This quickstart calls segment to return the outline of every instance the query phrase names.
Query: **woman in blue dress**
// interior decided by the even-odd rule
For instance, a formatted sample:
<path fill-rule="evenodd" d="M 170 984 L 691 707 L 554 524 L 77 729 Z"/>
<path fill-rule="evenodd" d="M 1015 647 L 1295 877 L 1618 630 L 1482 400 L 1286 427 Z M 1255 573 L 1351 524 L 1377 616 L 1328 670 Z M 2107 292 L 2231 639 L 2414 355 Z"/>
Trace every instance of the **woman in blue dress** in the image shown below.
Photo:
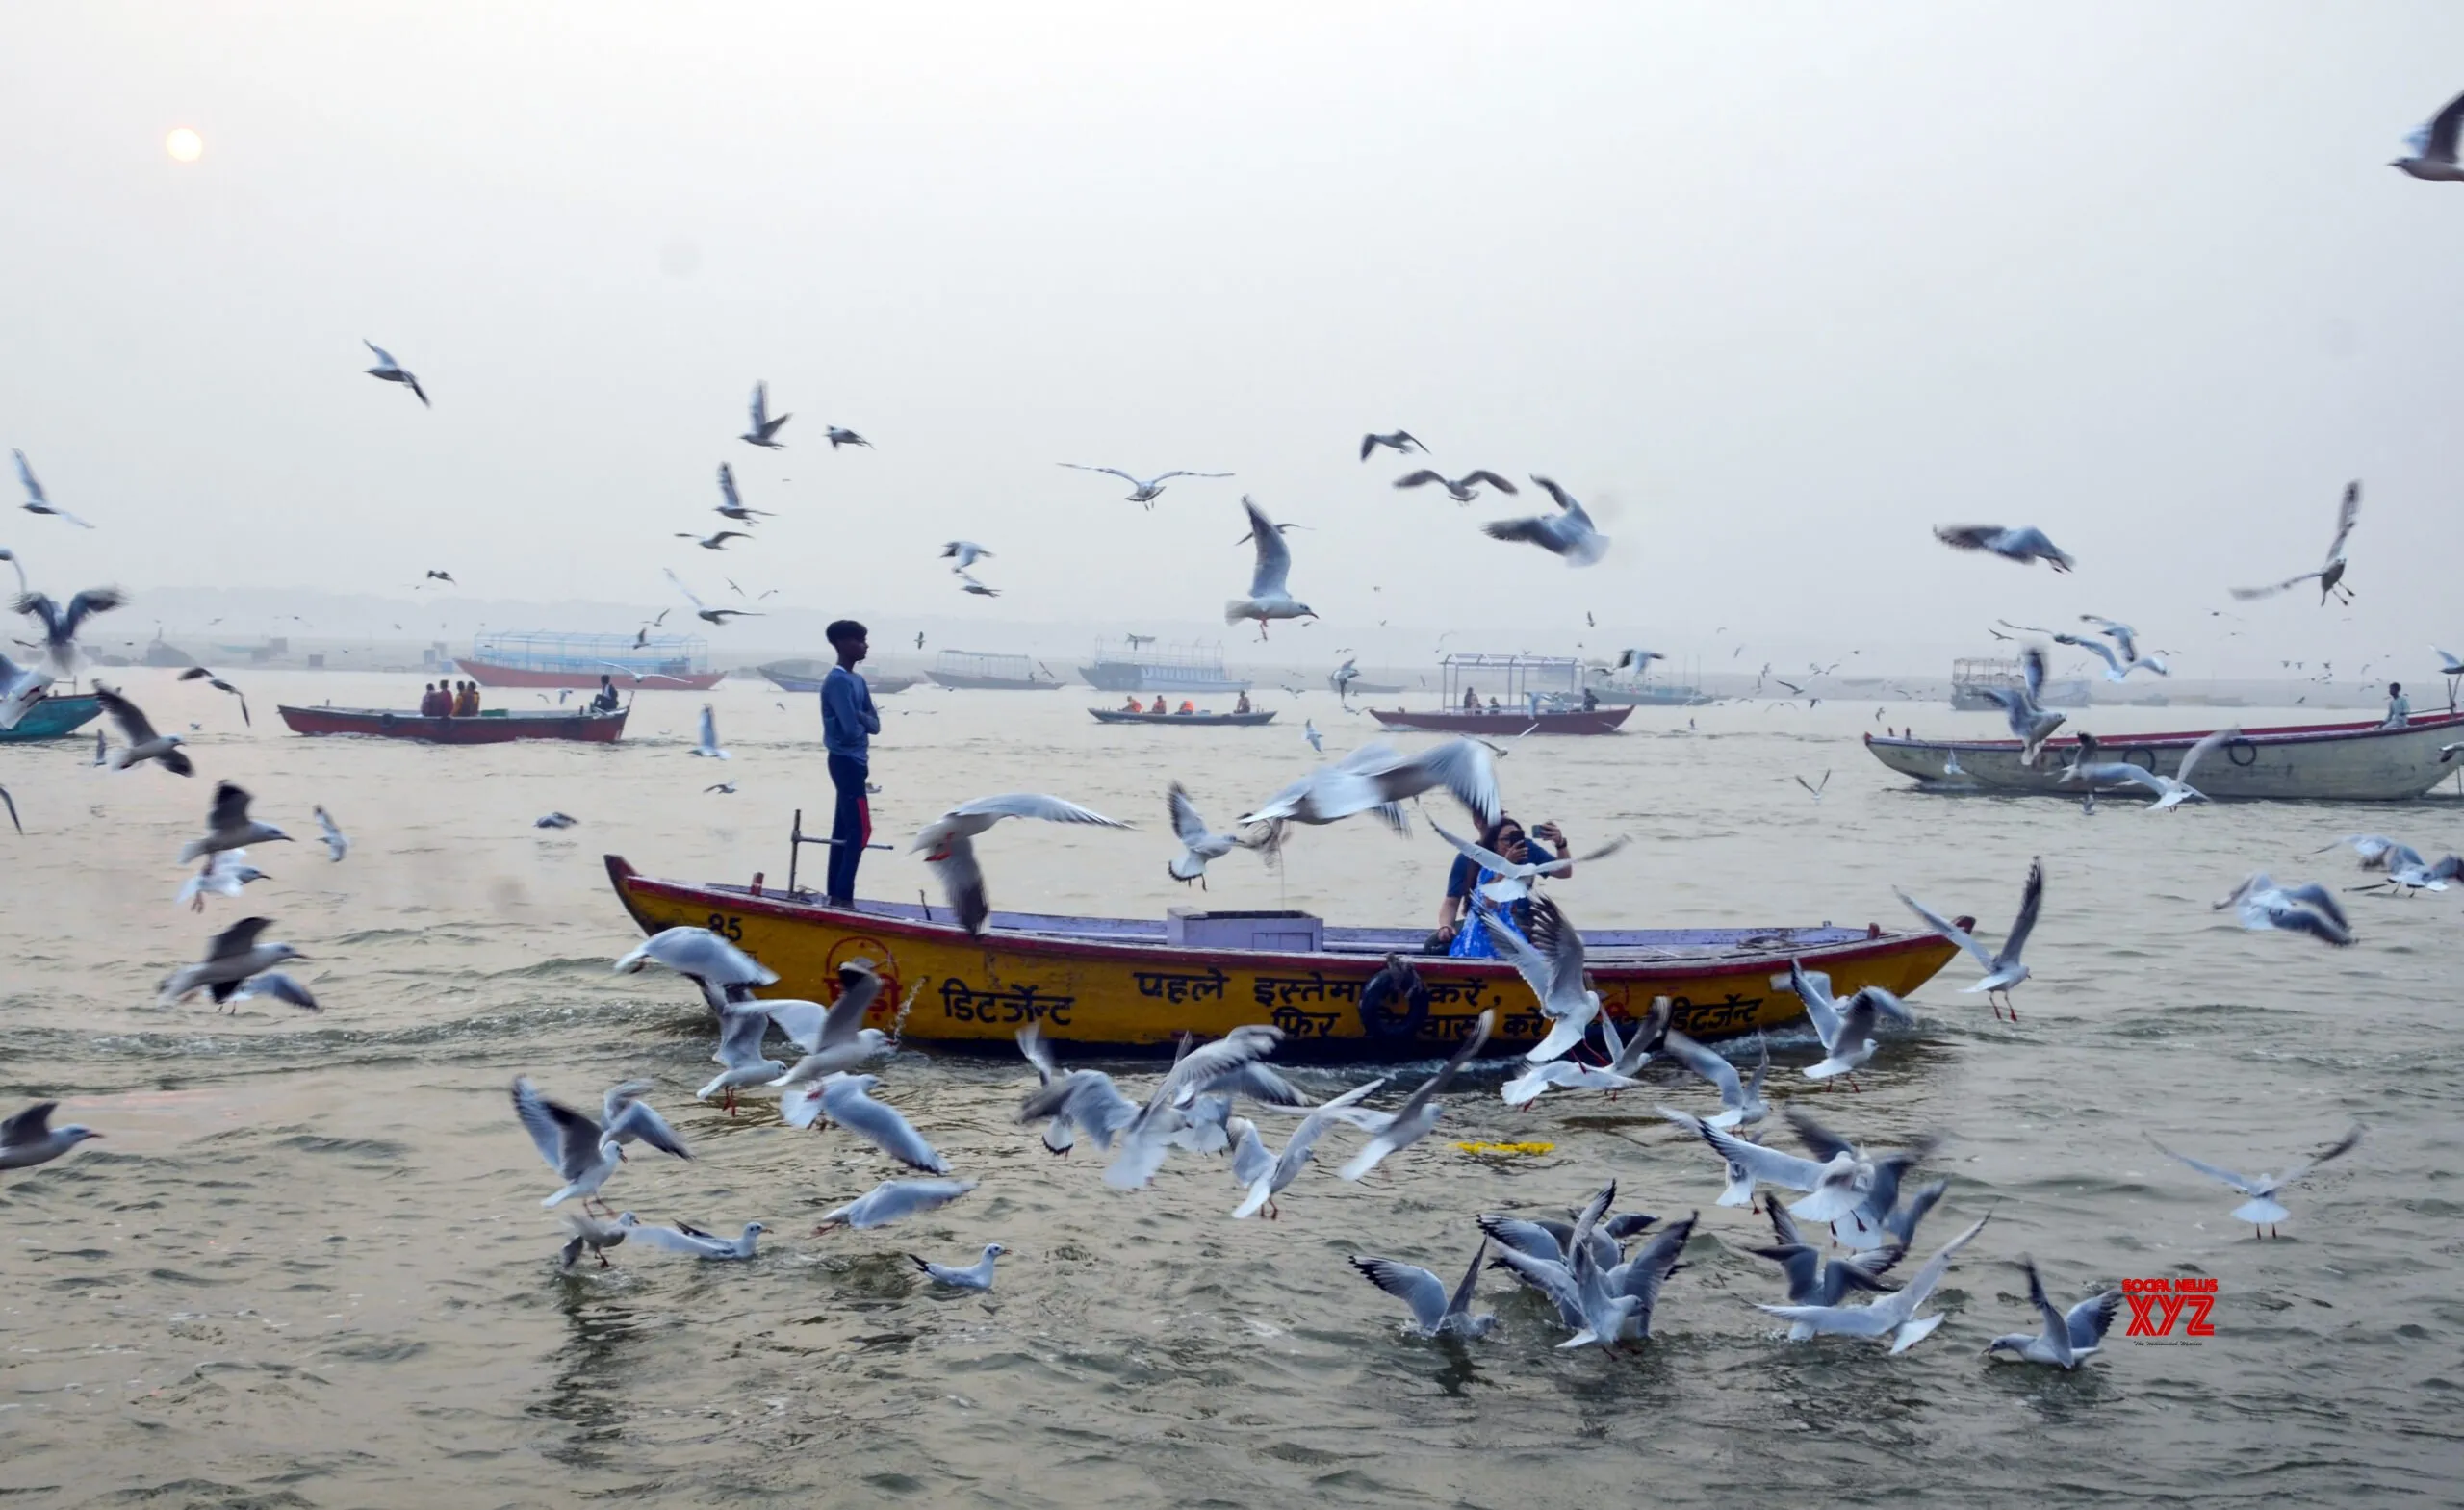
<path fill-rule="evenodd" d="M 1524 937 L 1528 902 L 1519 901 L 1485 912 L 1472 905 L 1476 889 L 1501 878 L 1467 856 L 1458 856 L 1451 872 L 1433 942 L 1442 942 L 1450 958 L 1493 959 L 1498 957 L 1488 919 L 1494 916 Z M 1527 836 L 1518 822 L 1502 814 L 1480 834 L 1481 846 L 1518 865 L 1554 861 L 1568 851 L 1561 828 L 1554 822 L 1542 824 L 1534 832 L 1544 845 Z M 1552 880 L 1573 875 L 1571 863 L 1564 870 L 1552 873 Z"/>

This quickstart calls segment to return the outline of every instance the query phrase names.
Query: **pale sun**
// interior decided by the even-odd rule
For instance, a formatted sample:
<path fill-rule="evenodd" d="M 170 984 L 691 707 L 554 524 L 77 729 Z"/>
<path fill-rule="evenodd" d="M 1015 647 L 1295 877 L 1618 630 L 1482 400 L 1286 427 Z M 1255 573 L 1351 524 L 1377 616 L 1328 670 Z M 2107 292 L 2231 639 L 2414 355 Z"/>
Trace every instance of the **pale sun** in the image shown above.
<path fill-rule="evenodd" d="M 200 133 L 191 128 L 181 127 L 169 131 L 165 139 L 165 147 L 170 158 L 179 163 L 193 163 L 201 157 L 204 145 Z"/>

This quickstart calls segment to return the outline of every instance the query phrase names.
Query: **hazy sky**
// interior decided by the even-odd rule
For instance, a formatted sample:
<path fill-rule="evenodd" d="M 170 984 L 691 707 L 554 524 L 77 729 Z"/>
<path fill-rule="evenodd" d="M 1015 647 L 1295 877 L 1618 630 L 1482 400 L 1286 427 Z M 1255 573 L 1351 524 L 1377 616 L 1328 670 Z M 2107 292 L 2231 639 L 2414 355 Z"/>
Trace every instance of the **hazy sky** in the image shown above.
<path fill-rule="evenodd" d="M 102 526 L 91 534 L 12 512 L 0 528 L 46 585 L 308 584 L 397 594 L 436 565 L 488 597 L 662 601 L 660 565 L 872 616 L 964 608 L 934 551 L 959 534 L 991 546 L 999 614 L 1024 619 L 1204 618 L 1246 585 L 1240 493 L 1296 522 L 1294 590 L 1327 615 L 1328 645 L 1368 625 L 1527 624 L 1534 648 L 1583 638 L 1581 614 L 1669 650 L 1974 644 L 1991 617 L 2121 616 L 2216 675 L 2311 657 L 2464 648 L 2454 579 L 2464 186 L 2417 184 L 2383 165 L 2464 80 L 2464 7 L 2379 5 L 813 6 L 18 5 L 0 25 L 2 445 L 25 448 L 56 499 Z M 1391 490 L 1399 463 L 1353 459 L 1362 429 L 1402 425 L 1446 468 L 1552 474 L 1592 504 L 1617 545 L 1588 572 L 1476 532 L 1502 509 Z M 2318 565 L 2343 483 L 2365 479 L 2350 616 L 2295 596 L 2243 608 L 2223 589 Z M 2069 578 L 1945 550 L 1930 525 L 2036 522 L 2081 560 Z M 719 557 L 670 535 L 709 527 L 722 458 L 772 520 Z M 1173 486 L 1151 514 L 1062 461 L 1239 473 Z M 733 441 L 755 377 L 795 417 L 769 454 Z M 362 375 L 365 335 L 419 372 L 437 406 Z M 879 448 L 830 452 L 826 422 L 860 429 Z M 202 161 L 172 163 L 165 133 L 200 131 Z"/>

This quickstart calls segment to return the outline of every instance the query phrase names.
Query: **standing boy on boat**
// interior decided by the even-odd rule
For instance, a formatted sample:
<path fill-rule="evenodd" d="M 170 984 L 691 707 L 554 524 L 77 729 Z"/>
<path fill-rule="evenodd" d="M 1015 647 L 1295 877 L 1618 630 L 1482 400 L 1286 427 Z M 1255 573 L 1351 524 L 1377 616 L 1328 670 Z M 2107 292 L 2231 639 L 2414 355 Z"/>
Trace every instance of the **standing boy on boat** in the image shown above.
<path fill-rule="evenodd" d="M 869 736 L 879 733 L 881 725 L 866 683 L 854 668 L 868 654 L 868 630 L 860 622 L 842 619 L 830 624 L 825 631 L 838 661 L 827 675 L 819 693 L 829 771 L 836 794 L 832 845 L 827 870 L 826 898 L 834 906 L 853 908 L 857 869 L 871 833 L 866 787 L 869 770 Z"/>

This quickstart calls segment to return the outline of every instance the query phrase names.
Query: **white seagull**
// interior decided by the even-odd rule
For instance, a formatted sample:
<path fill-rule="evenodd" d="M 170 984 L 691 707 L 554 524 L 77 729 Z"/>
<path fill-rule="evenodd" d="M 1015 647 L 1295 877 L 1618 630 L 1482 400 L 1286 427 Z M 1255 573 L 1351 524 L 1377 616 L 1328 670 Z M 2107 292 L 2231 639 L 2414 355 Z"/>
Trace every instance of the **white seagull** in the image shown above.
<path fill-rule="evenodd" d="M 1237 822 L 1243 825 L 1284 822 L 1322 825 L 1372 810 L 1399 832 L 1408 830 L 1401 803 L 1443 785 L 1485 823 L 1495 819 L 1502 806 L 1491 751 L 1476 740 L 1455 738 L 1408 757 L 1383 742 L 1364 745 L 1332 763 L 1316 769 Z"/>
<path fill-rule="evenodd" d="M 1372 1284 L 1404 1301 L 1413 1313 L 1415 1330 L 1423 1337 L 1453 1336 L 1473 1340 L 1485 1336 L 1499 1321 L 1494 1314 L 1475 1317 L 1470 1310 L 1488 1247 L 1484 1236 L 1457 1286 L 1450 1292 L 1438 1276 L 1424 1268 L 1384 1257 L 1353 1254 L 1348 1263 Z"/>
<path fill-rule="evenodd" d="M 238 899 L 246 883 L 268 878 L 267 874 L 245 862 L 245 850 L 220 851 L 208 857 L 203 867 L 184 883 L 175 898 L 175 903 L 189 906 L 194 911 L 204 910 L 204 893 L 209 893 Z"/>
<path fill-rule="evenodd" d="M 715 510 L 731 521 L 749 523 L 755 517 L 770 517 L 770 511 L 752 510 L 741 502 L 730 464 L 722 461 L 718 470 L 718 479 L 724 501 Z"/>
<path fill-rule="evenodd" d="M 2419 180 L 2464 182 L 2464 166 L 2458 166 L 2459 124 L 2464 124 L 2464 94 L 2444 106 L 2430 121 L 2416 129 L 2407 139 L 2406 154 L 2388 165 Z"/>
<path fill-rule="evenodd" d="M 161 984 L 158 1005 L 170 1005 L 205 987 L 217 1005 L 228 1004 L 249 979 L 266 973 L 281 962 L 307 958 L 284 941 L 258 945 L 257 936 L 271 924 L 267 917 L 250 917 L 239 921 L 210 939 L 206 959 L 171 974 Z M 299 1004 L 315 1011 L 313 1001 Z M 283 994 L 278 988 L 268 994 Z"/>
<path fill-rule="evenodd" d="M 1962 990 L 1988 993 L 1989 1006 L 1997 992 L 2009 1004 L 2011 989 L 2031 976 L 2021 958 L 2023 947 L 2038 919 L 2044 886 L 2040 858 L 2033 858 L 2017 914 L 1998 952 L 1989 952 L 1970 934 L 1896 887 L 1895 894 L 1929 926 L 1977 960 L 1987 972 L 1980 981 Z M 2011 1020 L 2015 1021 L 2015 1006 L 2010 1006 Z M 1996 1006 L 1995 1015 L 2000 1018 L 2002 1007 Z"/>
<path fill-rule="evenodd" d="M 1377 448 L 1391 448 L 1403 455 L 1415 449 L 1425 452 L 1426 448 L 1408 432 L 1399 430 L 1384 434 L 1373 432 L 1363 435 L 1358 458 L 1365 462 Z"/>
<path fill-rule="evenodd" d="M 834 1077 L 824 1085 L 821 1101 L 823 1114 L 831 1121 L 858 1135 L 900 1162 L 932 1174 L 947 1174 L 948 1163 L 895 1108 L 871 1098 L 867 1091 L 883 1083 L 871 1074 L 841 1075 Z"/>
<path fill-rule="evenodd" d="M 1436 1099 L 1455 1074 L 1480 1051 L 1495 1025 L 1495 1009 L 1484 1011 L 1444 1065 L 1422 1084 L 1381 1128 L 1375 1129 L 1370 1142 L 1338 1171 L 1348 1181 L 1359 1181 L 1386 1158 L 1424 1138 L 1434 1126 L 1442 1111 Z"/>
<path fill-rule="evenodd" d="M 2040 703 L 2046 673 L 2046 660 L 2042 647 L 2030 645 L 2021 652 L 2022 686 L 2016 689 L 1983 685 L 1978 691 L 2004 709 L 2007 723 L 2014 736 L 2022 743 L 2022 763 L 2033 767 L 2041 755 L 2045 740 L 2066 721 L 2066 715 L 2043 708 Z"/>
<path fill-rule="evenodd" d="M 2265 871 L 2249 874 L 2229 895 L 2211 905 L 2213 909 L 2234 909 L 2243 928 L 2253 932 L 2278 930 L 2307 934 L 2336 947 L 2349 946 L 2354 938 L 2345 912 L 2328 888 L 2314 883 L 2280 888 Z"/>
<path fill-rule="evenodd" d="M 766 448 L 783 448 L 783 444 L 775 440 L 776 433 L 792 416 L 783 414 L 772 419 L 767 414 L 766 381 L 757 381 L 752 393 L 749 409 L 750 428 L 739 438 L 753 445 Z"/>
<path fill-rule="evenodd" d="M 1531 480 L 1549 494 L 1560 510 L 1559 514 L 1492 522 L 1483 526 L 1484 532 L 1497 540 L 1528 542 L 1564 558 L 1569 567 L 1585 567 L 1596 563 L 1607 551 L 1610 538 L 1598 533 L 1589 515 L 1574 498 L 1553 480 L 1534 474 Z"/>
<path fill-rule="evenodd" d="M 1315 753 L 1322 754 L 1323 744 L 1322 734 L 1315 728 L 1314 719 L 1305 718 L 1302 737 Z"/>
<path fill-rule="evenodd" d="M 1936 527 L 1935 534 L 1945 544 L 1964 550 L 1984 550 L 2024 565 L 2041 558 L 2057 572 L 2067 572 L 2076 564 L 2073 557 L 2058 549 L 2041 530 L 2032 526 L 1969 525 L 1944 525 Z"/>
<path fill-rule="evenodd" d="M 1131 826 L 1055 797 L 1030 793 L 1009 793 L 977 799 L 953 808 L 919 831 L 910 852 L 923 852 L 925 863 L 940 878 L 950 908 L 969 934 L 981 934 L 990 914 L 983 876 L 971 840 L 1006 817 L 1036 818 L 1058 823 L 1095 825 L 1123 829 Z"/>
<path fill-rule="evenodd" d="M 711 1000 L 719 1011 L 719 1040 L 710 1060 L 721 1066 L 721 1072 L 695 1093 L 698 1101 L 723 1094 L 729 1114 L 735 1114 L 738 1090 L 756 1088 L 779 1088 L 787 1077 L 787 1066 L 767 1057 L 764 1046 L 769 1029 L 774 1022 L 808 1054 L 817 1045 L 826 1011 L 814 1002 L 783 998 L 757 1001 L 749 997 L 749 987 L 730 987 L 728 1001 Z"/>
<path fill-rule="evenodd" d="M 761 1221 L 746 1222 L 738 1239 L 724 1239 L 680 1221 L 674 1228 L 642 1223 L 629 1211 L 618 1217 L 618 1224 L 636 1245 L 645 1245 L 707 1261 L 748 1261 L 756 1256 L 757 1238 L 768 1230 Z"/>
<path fill-rule="evenodd" d="M 1581 938 L 1552 899 L 1537 895 L 1530 900 L 1527 911 L 1528 939 L 1492 915 L 1488 928 L 1490 938 L 1536 996 L 1540 1011 L 1552 1024 L 1549 1034 L 1525 1056 L 1534 1065 L 1560 1059 L 1586 1039 L 1591 1023 L 1602 1014 L 1599 995 L 1586 987 L 1585 955 Z"/>
<path fill-rule="evenodd" d="M 2119 781 L 2142 786 L 2157 796 L 2146 810 L 2170 810 L 2189 801 L 2210 802 L 2206 794 L 2189 783 L 2194 770 L 2209 755 L 2229 742 L 2243 737 L 2239 727 L 2229 727 L 2211 731 L 2186 752 L 2172 776 L 2152 772 L 2130 762 L 2092 763 L 2097 742 L 2092 734 L 2082 733 L 2079 756 L 2060 780 L 2066 781 L 2083 781 L 2103 784 Z"/>
<path fill-rule="evenodd" d="M 856 431 L 835 425 L 827 425 L 825 429 L 825 436 L 834 450 L 849 445 L 872 449 L 871 443 Z"/>
<path fill-rule="evenodd" d="M 1517 495 L 1518 489 L 1510 481 L 1490 471 L 1476 469 L 1458 479 L 1450 479 L 1433 470 L 1424 469 L 1397 479 L 1392 486 L 1400 489 L 1409 489 L 1430 484 L 1439 486 L 1459 504 L 1467 505 L 1476 499 L 1480 487 L 1485 484 L 1510 496 Z"/>
<path fill-rule="evenodd" d="M 321 826 L 322 841 L 328 849 L 330 862 L 340 862 L 348 852 L 350 842 L 326 809 L 320 805 L 313 807 L 313 815 Z"/>
<path fill-rule="evenodd" d="M 21 594 L 11 604 L 15 612 L 36 618 L 42 627 L 44 652 L 51 665 L 64 676 L 74 672 L 77 667 L 75 637 L 89 616 L 120 607 L 127 600 L 116 588 L 93 588 L 75 593 L 64 607 L 41 592 Z"/>
<path fill-rule="evenodd" d="M 1292 556 L 1284 536 L 1254 502 L 1245 496 L 1242 502 L 1250 520 L 1255 559 L 1251 584 L 1247 598 L 1227 601 L 1223 613 L 1228 626 L 1250 618 L 1259 622 L 1261 640 L 1266 639 L 1268 623 L 1276 619 L 1316 618 L 1314 610 L 1292 597 L 1287 587 Z"/>
<path fill-rule="evenodd" d="M 39 702 L 57 679 L 52 674 L 32 666 L 20 668 L 4 653 L 0 653 L 0 731 L 13 729 L 36 703 Z"/>
<path fill-rule="evenodd" d="M 725 760 L 732 758 L 731 753 L 718 744 L 713 706 L 706 702 L 700 713 L 696 747 L 689 753 L 696 757 L 711 757 Z"/>
<path fill-rule="evenodd" d="M 1710 1084 L 1720 1092 L 1724 1111 L 1705 1120 L 1707 1125 L 1725 1129 L 1761 1121 L 1770 1110 L 1760 1091 L 1769 1064 L 1767 1039 L 1758 1034 L 1758 1060 L 1750 1082 L 1740 1077 L 1735 1066 L 1716 1051 L 1673 1029 L 1664 1035 L 1664 1053 Z"/>
<path fill-rule="evenodd" d="M 244 718 L 244 726 L 252 727 L 252 718 L 244 693 L 234 683 L 202 666 L 192 666 L 179 674 L 178 680 L 185 681 L 203 679 L 213 688 L 233 696 L 238 700 Z"/>
<path fill-rule="evenodd" d="M 909 1254 L 911 1261 L 935 1283 L 947 1287 L 979 1292 L 988 1292 L 993 1288 L 995 1260 L 1011 1251 L 998 1241 L 986 1244 L 978 1261 L 972 1266 L 948 1266 L 933 1263 L 916 1254 Z"/>
<path fill-rule="evenodd" d="M 1116 468 L 1091 466 L 1070 463 L 1060 463 L 1065 467 L 1112 474 L 1129 482 L 1134 490 L 1125 500 L 1140 502 L 1151 510 L 1154 500 L 1165 489 L 1165 485 L 1169 479 L 1177 477 L 1224 478 L 1235 474 L 1184 471 L 1168 471 L 1149 479 L 1141 479 L 1129 473 Z"/>
<path fill-rule="evenodd" d="M 2352 590 L 2340 586 L 2347 568 L 2346 552 L 2347 543 L 2357 519 L 2361 484 L 2357 480 L 2348 484 L 2339 507 L 2336 530 L 2322 568 L 2294 576 L 2276 583 L 2247 588 L 2231 588 L 2233 598 L 2246 601 L 2272 597 L 2304 581 L 2315 578 L 2320 582 L 2323 607 L 2332 594 L 2339 594 L 2346 602 L 2353 598 Z"/>
<path fill-rule="evenodd" d="M 404 385 L 419 397 L 424 406 L 429 406 L 430 401 L 414 374 L 401 367 L 388 351 L 364 338 L 363 343 L 377 358 L 377 365 L 365 371 L 382 380 Z"/>
<path fill-rule="evenodd" d="M 1541 877 L 1572 869 L 1577 862 L 1587 863 L 1611 856 L 1623 849 L 1628 841 L 1620 837 L 1581 857 L 1568 856 L 1545 862 L 1515 862 L 1475 842 L 1461 838 L 1430 819 L 1430 827 L 1448 844 L 1498 878 L 1478 887 L 1480 896 L 1493 904 L 1507 904 L 1533 895 L 1532 882 Z"/>
<path fill-rule="evenodd" d="M 550 1209 L 570 1198 L 580 1197 L 585 1211 L 625 1158 L 624 1143 L 637 1139 L 680 1159 L 693 1157 L 659 1116 L 635 1096 L 642 1083 L 630 1083 L 607 1092 L 608 1120 L 604 1123 L 542 1095 L 527 1076 L 517 1076 L 510 1090 L 514 1110 L 539 1153 L 565 1185 L 540 1203 Z"/>
<path fill-rule="evenodd" d="M 79 526 L 90 529 L 95 526 L 78 517 L 52 504 L 40 484 L 32 472 L 24 451 L 13 450 L 17 472 L 28 496 L 22 507 L 29 513 L 58 517 Z"/>
<path fill-rule="evenodd" d="M 248 809 L 252 799 L 248 792 L 228 781 L 218 782 L 211 802 L 207 833 L 185 844 L 177 857 L 184 863 L 220 851 L 238 849 L 262 842 L 290 841 L 290 836 L 280 829 L 250 818 Z"/>
<path fill-rule="evenodd" d="M 1349 1107 L 1386 1083 L 1382 1077 L 1314 1107 L 1294 1131 L 1271 1166 L 1257 1177 L 1249 1187 L 1247 1196 L 1233 1213 L 1234 1218 L 1249 1218 L 1264 1210 L 1272 1220 L 1280 1216 L 1273 1198 L 1289 1187 L 1311 1158 L 1317 1140 L 1340 1109 Z"/>
<path fill-rule="evenodd" d="M 953 573 L 960 573 L 972 566 L 977 560 L 991 557 L 994 553 L 976 543 L 964 540 L 955 540 L 946 543 L 941 552 L 942 558 L 954 560 Z"/>
<path fill-rule="evenodd" d="M 884 1181 L 859 1199 L 826 1213 L 815 1235 L 841 1227 L 861 1230 L 886 1225 L 912 1215 L 939 1208 L 978 1188 L 975 1180 L 926 1179 L 896 1179 Z"/>
<path fill-rule="evenodd" d="M 0 1170 L 29 1168 L 55 1160 L 85 1139 L 103 1138 L 102 1134 L 81 1124 L 65 1124 L 54 1130 L 48 1120 L 59 1106 L 57 1101 L 38 1102 L 0 1122 Z"/>
<path fill-rule="evenodd" d="M 2161 1152 L 2251 1198 L 2231 1214 L 2237 1220 L 2267 1227 L 2271 1236 L 2289 1211 L 2274 1198 L 2303 1178 L 2315 1167 L 2348 1153 L 2360 1142 L 2366 1129 L 2357 1121 L 2342 1139 L 2274 1175 L 2245 1175 L 2179 1154 L 2149 1138 L 2149 1141 Z"/>
<path fill-rule="evenodd" d="M 756 611 L 707 607 L 671 569 L 662 569 L 669 580 L 694 606 L 697 617 L 715 626 L 724 627 L 728 620 L 736 617 L 766 616 Z"/>
<path fill-rule="evenodd" d="M 750 987 L 776 984 L 779 975 L 707 928 L 681 926 L 662 930 L 615 961 L 611 973 L 638 973 L 655 963 L 695 982 L 715 1012 L 732 1003 L 750 1000 Z"/>
<path fill-rule="evenodd" d="M 2033 1259 L 2024 1255 L 2017 1261 L 2027 1276 L 2030 1301 L 2042 1318 L 2042 1332 L 2004 1334 L 1988 1343 L 1987 1357 L 2006 1351 L 2024 1361 L 2070 1369 L 2101 1349 L 2102 1341 L 2125 1298 L 2123 1291 L 2112 1288 L 2074 1304 L 2066 1312 L 2049 1300 Z"/>
<path fill-rule="evenodd" d="M 1233 834 L 1211 832 L 1181 783 L 1174 781 L 1168 792 L 1168 811 L 1175 834 L 1182 847 L 1182 854 L 1168 862 L 1168 874 L 1183 883 L 1197 882 L 1203 884 L 1207 863 L 1239 848 L 1259 848 L 1262 841 L 1251 841 Z"/>
<path fill-rule="evenodd" d="M 1990 1218 L 1989 1213 L 1936 1252 L 1903 1289 L 1861 1306 L 1830 1306 L 1762 1305 L 1758 1308 L 1791 1321 L 1791 1341 L 1827 1333 L 1887 1341 L 1892 1356 L 1905 1351 L 1938 1328 L 1945 1317 L 1940 1313 L 1920 1317 L 1916 1315 L 1947 1273 L 1953 1257 L 1978 1234 Z"/>

